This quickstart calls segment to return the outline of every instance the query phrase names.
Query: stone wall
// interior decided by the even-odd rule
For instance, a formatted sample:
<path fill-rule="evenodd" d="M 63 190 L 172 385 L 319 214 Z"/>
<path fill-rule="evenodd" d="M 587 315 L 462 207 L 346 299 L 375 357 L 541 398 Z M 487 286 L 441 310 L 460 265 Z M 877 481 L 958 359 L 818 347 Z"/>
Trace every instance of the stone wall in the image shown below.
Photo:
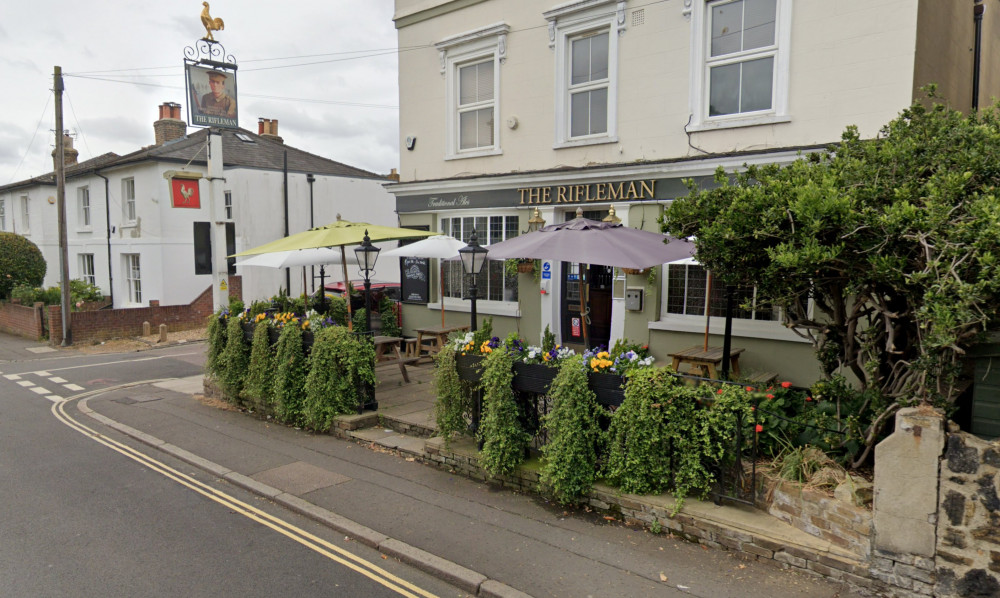
<path fill-rule="evenodd" d="M 852 492 L 837 493 L 833 496 L 821 490 L 808 488 L 793 482 L 769 479 L 766 485 L 770 499 L 763 504 L 758 499 L 758 505 L 771 515 L 809 534 L 827 541 L 856 555 L 860 558 L 867 560 L 871 551 L 872 511 L 864 505 L 851 504 L 847 499 L 858 495 Z M 850 479 L 844 486 L 850 485 Z"/>
<path fill-rule="evenodd" d="M 943 597 L 1000 596 L 1000 441 L 988 442 L 955 429 L 948 434 L 940 484 L 936 564 L 937 584 L 935 595 Z"/>

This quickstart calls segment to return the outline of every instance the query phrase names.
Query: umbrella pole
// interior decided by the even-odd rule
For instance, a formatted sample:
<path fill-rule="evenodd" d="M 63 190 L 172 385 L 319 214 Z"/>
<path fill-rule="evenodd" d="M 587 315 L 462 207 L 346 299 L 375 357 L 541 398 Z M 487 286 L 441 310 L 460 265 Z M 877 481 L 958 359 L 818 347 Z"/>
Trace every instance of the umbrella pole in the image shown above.
<path fill-rule="evenodd" d="M 347 326 L 349 331 L 353 331 L 353 317 L 351 307 L 351 303 L 350 286 L 348 276 L 346 258 L 346 254 L 344 246 L 340 246 L 343 276 L 345 288 L 345 294 L 347 306 Z"/>
<path fill-rule="evenodd" d="M 581 325 L 583 333 L 585 349 L 589 349 L 589 333 L 587 319 L 587 313 L 585 307 L 585 293 L 586 289 L 584 271 L 585 273 L 585 264 L 581 263 L 579 265 L 579 289 L 580 303 Z"/>
<path fill-rule="evenodd" d="M 443 260 L 439 259 L 439 264 L 440 268 L 439 273 L 439 280 L 440 292 L 439 299 L 440 303 L 441 321 L 441 325 L 443 329 L 445 326 L 445 318 L 444 295 L 444 284 L 443 277 L 444 273 L 443 264 Z"/>
<path fill-rule="evenodd" d="M 703 347 L 703 351 L 708 351 L 709 325 L 710 325 L 710 307 L 712 284 L 712 275 L 709 270 L 707 273 L 706 300 L 705 310 L 706 320 Z"/>

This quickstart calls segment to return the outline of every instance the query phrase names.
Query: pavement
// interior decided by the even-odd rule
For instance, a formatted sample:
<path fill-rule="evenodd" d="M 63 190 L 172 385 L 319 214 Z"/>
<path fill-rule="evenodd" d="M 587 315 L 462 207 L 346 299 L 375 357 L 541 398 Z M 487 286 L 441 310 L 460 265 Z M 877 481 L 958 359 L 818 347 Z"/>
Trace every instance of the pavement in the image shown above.
<path fill-rule="evenodd" d="M 709 549 L 668 534 L 656 534 L 585 509 L 568 510 L 539 496 L 515 492 L 426 464 L 423 457 L 434 431 L 432 363 L 409 366 L 410 383 L 404 383 L 396 367 L 378 369 L 378 412 L 344 418 L 350 440 L 312 433 L 257 418 L 204 395 L 202 375 L 168 380 L 145 386 L 120 389 L 74 401 L 71 408 L 153 448 L 323 524 L 352 539 L 451 583 L 459 596 L 515 597 L 534 596 L 672 596 L 737 597 L 750 595 L 828 597 L 860 596 L 845 585 L 749 559 L 737 553 Z M 774 538 L 776 542 L 796 545 L 811 542 L 803 533 L 762 512 L 689 501 L 684 512 Z M 19 361 L 37 358 L 38 343 L 2 334 L 0 360 Z"/>

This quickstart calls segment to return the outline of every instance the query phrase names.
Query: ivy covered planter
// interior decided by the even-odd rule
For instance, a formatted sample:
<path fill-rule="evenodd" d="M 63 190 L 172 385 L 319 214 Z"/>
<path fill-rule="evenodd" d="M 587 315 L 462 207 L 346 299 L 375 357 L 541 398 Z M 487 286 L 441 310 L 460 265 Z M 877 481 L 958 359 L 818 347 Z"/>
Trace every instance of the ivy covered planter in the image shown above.
<path fill-rule="evenodd" d="M 244 337 L 248 343 L 252 343 L 255 328 L 255 324 L 252 322 L 242 322 L 241 325 L 243 332 Z"/>
<path fill-rule="evenodd" d="M 524 392 L 530 392 L 540 394 L 548 394 L 551 385 L 559 371 L 558 368 L 542 364 L 515 363 L 513 368 L 514 372 L 513 384 L 514 390 Z"/>
<path fill-rule="evenodd" d="M 302 341 L 304 350 L 308 353 L 310 352 L 314 344 L 315 336 L 312 330 L 305 330 L 302 334 Z"/>
<path fill-rule="evenodd" d="M 481 355 L 462 355 L 460 354 L 456 356 L 456 367 L 459 379 L 468 382 L 478 383 L 481 378 L 485 357 Z"/>
<path fill-rule="evenodd" d="M 273 327 L 269 327 L 268 334 L 269 343 L 272 345 L 276 345 L 281 333 L 281 329 L 276 327 L 271 326 Z"/>
<path fill-rule="evenodd" d="M 617 407 L 621 405 L 625 397 L 625 389 L 624 391 L 625 380 L 622 375 L 606 373 L 590 373 L 588 377 L 588 383 L 589 387 L 596 395 L 599 404 L 609 407 Z"/>

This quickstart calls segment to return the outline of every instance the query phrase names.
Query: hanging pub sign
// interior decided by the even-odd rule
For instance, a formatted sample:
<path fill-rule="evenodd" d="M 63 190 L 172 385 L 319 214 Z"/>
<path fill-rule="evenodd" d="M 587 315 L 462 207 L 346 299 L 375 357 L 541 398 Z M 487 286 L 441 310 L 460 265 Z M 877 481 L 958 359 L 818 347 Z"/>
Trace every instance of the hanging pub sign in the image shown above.
<path fill-rule="evenodd" d="M 209 68 L 188 63 L 185 67 L 186 73 L 187 90 L 189 98 L 189 123 L 193 126 L 205 126 L 229 128 L 238 128 L 236 71 L 217 68 Z"/>
<path fill-rule="evenodd" d="M 171 179 L 171 190 L 172 206 L 175 208 L 189 208 L 200 209 L 199 181 L 180 178 Z"/>

